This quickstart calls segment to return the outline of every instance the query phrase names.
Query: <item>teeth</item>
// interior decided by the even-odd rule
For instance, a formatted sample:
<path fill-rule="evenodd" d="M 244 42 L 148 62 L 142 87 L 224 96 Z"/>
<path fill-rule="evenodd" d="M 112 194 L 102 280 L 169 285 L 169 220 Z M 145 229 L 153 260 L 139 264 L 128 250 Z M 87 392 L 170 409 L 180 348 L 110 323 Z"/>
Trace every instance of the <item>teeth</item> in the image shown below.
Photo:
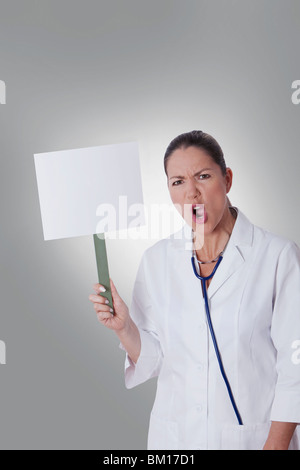
<path fill-rule="evenodd" d="M 196 218 L 201 219 L 204 217 L 203 211 L 202 207 L 197 207 L 196 205 L 193 209 L 194 213 L 196 217 Z"/>

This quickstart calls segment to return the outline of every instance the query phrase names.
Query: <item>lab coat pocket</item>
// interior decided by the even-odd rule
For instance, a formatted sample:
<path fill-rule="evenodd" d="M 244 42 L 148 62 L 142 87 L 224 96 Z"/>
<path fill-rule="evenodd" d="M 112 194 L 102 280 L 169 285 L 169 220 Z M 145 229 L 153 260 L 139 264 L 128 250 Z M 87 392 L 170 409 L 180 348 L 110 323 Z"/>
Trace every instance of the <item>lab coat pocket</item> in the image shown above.
<path fill-rule="evenodd" d="M 148 437 L 148 443 L 147 450 L 174 450 L 178 449 L 178 425 L 176 422 L 164 419 L 159 417 L 152 412 L 150 417 L 150 421 Z"/>
<path fill-rule="evenodd" d="M 222 450 L 262 450 L 267 439 L 270 427 L 270 423 L 262 423 L 260 424 L 238 425 L 224 425 L 222 432 Z"/>

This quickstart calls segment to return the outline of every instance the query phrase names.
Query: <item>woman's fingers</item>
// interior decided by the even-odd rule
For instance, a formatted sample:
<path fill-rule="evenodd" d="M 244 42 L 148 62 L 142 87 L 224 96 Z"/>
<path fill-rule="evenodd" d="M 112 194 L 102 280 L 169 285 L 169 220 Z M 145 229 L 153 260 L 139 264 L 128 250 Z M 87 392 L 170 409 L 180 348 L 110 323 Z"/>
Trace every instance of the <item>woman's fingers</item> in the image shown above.
<path fill-rule="evenodd" d="M 96 296 L 92 295 L 88 297 L 94 304 L 94 309 L 95 309 L 97 313 L 103 312 L 104 313 L 108 313 L 108 317 L 109 316 L 113 313 L 113 309 L 107 305 L 107 299 L 104 298 L 100 296 Z"/>
<path fill-rule="evenodd" d="M 105 296 L 97 295 L 90 295 L 89 298 L 89 300 L 95 303 L 104 304 L 109 304 L 109 300 L 104 297 Z"/>
<path fill-rule="evenodd" d="M 101 295 L 95 295 L 93 294 L 89 296 L 89 300 L 94 303 L 94 308 L 97 313 L 99 321 L 101 319 L 110 318 L 112 313 L 113 313 L 113 309 L 108 305 L 110 301 L 103 296 Z M 103 292 L 102 286 L 98 284 L 94 284 L 94 290 Z"/>
<path fill-rule="evenodd" d="M 97 317 L 99 321 L 101 321 L 105 320 L 110 319 L 112 318 L 112 314 L 108 312 L 97 312 Z"/>
<path fill-rule="evenodd" d="M 106 292 L 106 288 L 102 285 L 98 283 L 93 285 L 94 290 L 98 293 L 101 293 Z"/>
<path fill-rule="evenodd" d="M 98 303 L 94 303 L 94 308 L 96 311 L 97 312 L 108 312 L 113 313 L 113 309 L 110 307 L 106 305 Z"/>
<path fill-rule="evenodd" d="M 97 314 L 98 320 L 103 322 L 105 326 L 112 329 L 117 330 L 124 328 L 129 318 L 129 311 L 127 306 L 122 299 L 118 293 L 116 288 L 112 280 L 110 278 L 110 289 L 112 296 L 113 308 L 111 308 L 109 300 L 103 294 L 107 289 L 102 285 L 97 283 L 93 285 L 93 287 L 96 293 L 89 296 L 89 300 L 94 303 L 94 308 Z"/>

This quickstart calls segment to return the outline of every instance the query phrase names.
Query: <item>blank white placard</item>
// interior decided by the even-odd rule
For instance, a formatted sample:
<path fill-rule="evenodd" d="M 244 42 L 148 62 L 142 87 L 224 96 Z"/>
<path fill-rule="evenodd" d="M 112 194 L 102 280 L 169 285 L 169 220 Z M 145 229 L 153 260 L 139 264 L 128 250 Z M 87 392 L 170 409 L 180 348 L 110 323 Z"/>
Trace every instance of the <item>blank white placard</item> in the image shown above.
<path fill-rule="evenodd" d="M 133 218 L 124 214 L 124 208 L 136 205 L 143 207 L 143 199 L 138 147 L 136 142 L 126 143 L 52 152 L 35 154 L 34 157 L 39 197 L 44 237 L 45 240 L 74 237 L 99 233 L 97 229 L 100 219 L 104 217 L 104 208 L 110 209 L 109 223 L 103 231 L 121 230 L 141 225 L 142 216 Z M 123 213 L 119 214 L 120 196 L 123 202 L 121 206 Z"/>

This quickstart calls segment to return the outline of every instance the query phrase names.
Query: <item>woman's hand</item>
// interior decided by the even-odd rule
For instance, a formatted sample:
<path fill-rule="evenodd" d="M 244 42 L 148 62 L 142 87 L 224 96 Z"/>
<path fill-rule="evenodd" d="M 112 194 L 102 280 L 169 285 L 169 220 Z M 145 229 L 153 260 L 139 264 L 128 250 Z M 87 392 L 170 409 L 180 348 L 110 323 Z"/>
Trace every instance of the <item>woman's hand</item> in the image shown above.
<path fill-rule="evenodd" d="M 97 314 L 98 320 L 105 326 L 117 332 L 123 330 L 127 329 L 130 321 L 129 311 L 127 306 L 119 295 L 115 286 L 112 280 L 110 279 L 111 292 L 112 296 L 113 304 L 113 311 L 108 304 L 108 300 L 103 296 L 101 294 L 105 292 L 105 288 L 100 284 L 95 284 L 93 287 L 97 294 L 90 295 L 89 298 L 94 305 L 94 308 Z"/>

